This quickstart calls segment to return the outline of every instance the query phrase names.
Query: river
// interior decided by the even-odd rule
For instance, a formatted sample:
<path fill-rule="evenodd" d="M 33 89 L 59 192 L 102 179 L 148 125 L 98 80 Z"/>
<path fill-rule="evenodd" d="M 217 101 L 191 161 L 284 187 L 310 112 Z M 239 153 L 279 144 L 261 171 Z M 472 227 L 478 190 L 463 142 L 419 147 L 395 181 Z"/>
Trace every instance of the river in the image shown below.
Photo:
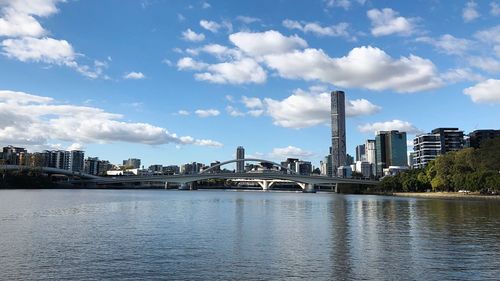
<path fill-rule="evenodd" d="M 500 200 L 459 200 L 425 199 L 362 195 L 344 195 L 328 193 L 307 194 L 290 192 L 221 191 L 111 190 L 0 190 L 0 280 L 268 280 L 498 280 L 500 273 Z"/>

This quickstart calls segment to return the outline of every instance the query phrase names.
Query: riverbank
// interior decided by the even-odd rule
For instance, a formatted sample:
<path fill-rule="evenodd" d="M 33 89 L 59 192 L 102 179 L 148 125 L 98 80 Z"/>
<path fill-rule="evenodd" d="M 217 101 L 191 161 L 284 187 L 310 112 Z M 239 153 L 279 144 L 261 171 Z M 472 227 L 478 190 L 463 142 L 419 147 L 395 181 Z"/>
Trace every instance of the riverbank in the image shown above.
<path fill-rule="evenodd" d="M 483 195 L 479 193 L 470 193 L 448 192 L 395 192 L 393 193 L 389 193 L 384 195 L 389 195 L 403 197 L 425 198 L 434 199 L 473 199 L 481 199 L 500 200 L 500 195 Z"/>

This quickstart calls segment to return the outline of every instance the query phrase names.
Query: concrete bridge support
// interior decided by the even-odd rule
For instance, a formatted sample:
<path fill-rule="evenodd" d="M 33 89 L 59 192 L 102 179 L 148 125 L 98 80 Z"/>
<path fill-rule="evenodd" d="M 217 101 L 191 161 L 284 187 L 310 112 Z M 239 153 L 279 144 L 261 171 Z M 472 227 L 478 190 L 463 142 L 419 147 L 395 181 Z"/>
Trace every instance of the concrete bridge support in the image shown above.
<path fill-rule="evenodd" d="M 272 186 L 275 182 L 274 181 L 264 180 L 258 182 L 260 186 L 261 186 L 264 191 L 268 191 Z"/>
<path fill-rule="evenodd" d="M 308 184 L 305 184 L 305 188 L 303 188 L 303 192 L 306 193 L 316 193 L 315 187 L 314 184 L 310 183 L 306 183 Z"/>
<path fill-rule="evenodd" d="M 168 189 L 169 185 L 169 183 L 167 182 L 165 182 L 164 187 L 164 189 Z"/>

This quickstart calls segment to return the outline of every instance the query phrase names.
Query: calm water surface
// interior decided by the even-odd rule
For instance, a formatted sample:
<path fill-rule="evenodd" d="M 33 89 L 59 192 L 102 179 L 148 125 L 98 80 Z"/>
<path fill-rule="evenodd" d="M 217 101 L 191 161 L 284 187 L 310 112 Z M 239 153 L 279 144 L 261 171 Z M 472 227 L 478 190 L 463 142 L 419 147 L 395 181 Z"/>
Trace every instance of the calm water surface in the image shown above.
<path fill-rule="evenodd" d="M 149 280 L 500 280 L 500 200 L 473 201 L 420 199 L 321 193 L 311 194 L 274 192 L 123 190 L 1 190 L 0 195 L 0 280 L 136 280 L 140 279 Z"/>

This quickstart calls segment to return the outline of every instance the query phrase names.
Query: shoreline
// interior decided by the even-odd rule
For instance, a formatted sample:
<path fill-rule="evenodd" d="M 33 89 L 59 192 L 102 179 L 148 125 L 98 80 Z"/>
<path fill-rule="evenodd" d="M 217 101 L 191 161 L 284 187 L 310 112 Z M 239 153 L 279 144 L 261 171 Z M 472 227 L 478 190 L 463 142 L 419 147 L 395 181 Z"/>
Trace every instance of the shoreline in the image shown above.
<path fill-rule="evenodd" d="M 452 199 L 454 200 L 475 199 L 500 200 L 500 195 L 484 195 L 477 193 L 473 193 L 465 194 L 467 193 L 449 192 L 394 192 L 385 194 L 391 196 L 404 197 L 420 198 L 437 199 Z"/>

